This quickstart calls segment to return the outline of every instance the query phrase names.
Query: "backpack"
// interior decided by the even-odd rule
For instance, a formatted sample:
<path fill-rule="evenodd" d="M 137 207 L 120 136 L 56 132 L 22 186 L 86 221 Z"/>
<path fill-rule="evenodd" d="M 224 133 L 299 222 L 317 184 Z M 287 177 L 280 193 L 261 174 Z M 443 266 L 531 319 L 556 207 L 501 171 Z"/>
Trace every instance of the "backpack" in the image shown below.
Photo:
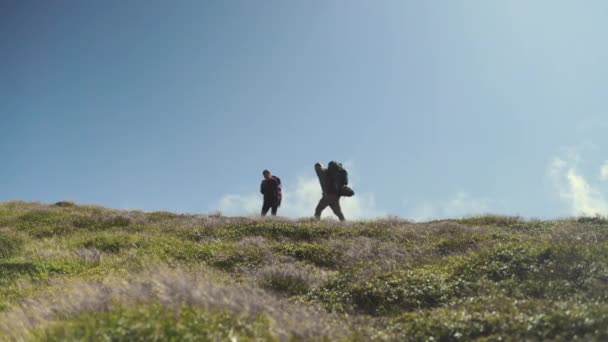
<path fill-rule="evenodd" d="M 275 195 L 278 205 L 279 204 L 281 203 L 282 197 L 281 181 L 279 177 L 273 176 L 271 177 L 274 178 L 276 180 L 277 184 Z"/>
<path fill-rule="evenodd" d="M 332 161 L 328 165 L 327 172 L 330 179 L 335 187 L 339 188 L 345 185 L 348 185 L 348 173 L 343 167 L 341 163 Z"/>
<path fill-rule="evenodd" d="M 348 186 L 348 173 L 339 162 L 331 161 L 328 165 L 327 171 L 330 182 L 332 187 L 336 189 L 336 193 L 341 196 L 349 197 L 354 195 L 354 191 Z"/>

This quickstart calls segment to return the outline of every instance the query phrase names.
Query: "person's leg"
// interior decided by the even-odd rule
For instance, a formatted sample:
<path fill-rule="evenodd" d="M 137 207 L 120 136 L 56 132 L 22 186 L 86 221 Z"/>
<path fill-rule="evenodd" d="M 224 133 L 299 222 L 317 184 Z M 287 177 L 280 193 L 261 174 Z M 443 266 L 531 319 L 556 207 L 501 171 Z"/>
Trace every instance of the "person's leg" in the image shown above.
<path fill-rule="evenodd" d="M 315 218 L 320 219 L 322 211 L 328 206 L 327 198 L 326 195 L 322 195 L 324 196 L 320 199 L 318 204 L 315 210 L 315 215 L 314 213 Z"/>
<path fill-rule="evenodd" d="M 271 213 L 272 216 L 276 216 L 277 215 L 278 207 L 277 205 L 274 205 L 270 208 L 272 208 Z"/>
<path fill-rule="evenodd" d="M 345 221 L 345 218 L 342 212 L 341 207 L 339 202 L 339 198 L 337 195 L 334 199 L 333 197 L 332 200 L 329 204 L 330 207 L 334 213 L 339 219 L 341 221 Z"/>
<path fill-rule="evenodd" d="M 271 207 L 272 206 L 268 203 L 264 202 L 263 205 L 261 212 L 261 216 L 266 216 L 267 213 Z"/>

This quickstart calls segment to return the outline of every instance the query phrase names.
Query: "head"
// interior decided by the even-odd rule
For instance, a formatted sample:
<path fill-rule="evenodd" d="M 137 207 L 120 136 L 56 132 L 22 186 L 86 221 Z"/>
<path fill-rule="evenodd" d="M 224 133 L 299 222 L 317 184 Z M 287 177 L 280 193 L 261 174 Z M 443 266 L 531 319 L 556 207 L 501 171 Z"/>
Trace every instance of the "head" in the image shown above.
<path fill-rule="evenodd" d="M 269 179 L 271 176 L 271 172 L 267 169 L 266 168 L 263 172 L 263 175 L 264 179 Z"/>

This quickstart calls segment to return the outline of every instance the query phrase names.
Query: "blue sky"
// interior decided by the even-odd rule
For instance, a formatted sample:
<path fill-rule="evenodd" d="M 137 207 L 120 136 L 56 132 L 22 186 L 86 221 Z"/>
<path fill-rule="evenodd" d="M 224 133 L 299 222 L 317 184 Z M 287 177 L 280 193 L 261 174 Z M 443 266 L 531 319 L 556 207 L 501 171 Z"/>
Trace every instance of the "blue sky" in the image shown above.
<path fill-rule="evenodd" d="M 608 44 L 608 3 L 604 1 L 315 1 L 52 1 L 5 0 L 0 5 L 0 199 L 51 202 L 66 199 L 118 208 L 204 213 L 217 210 L 233 215 L 257 212 L 262 200 L 257 192 L 263 168 L 269 168 L 283 179 L 286 196 L 281 214 L 297 217 L 311 215 L 320 194 L 312 166 L 317 161 L 341 160 L 348 165 L 357 195 L 343 202 L 348 218 L 396 215 L 419 220 L 484 213 L 494 213 L 544 218 L 608 212 L 608 179 L 607 134 Z"/>

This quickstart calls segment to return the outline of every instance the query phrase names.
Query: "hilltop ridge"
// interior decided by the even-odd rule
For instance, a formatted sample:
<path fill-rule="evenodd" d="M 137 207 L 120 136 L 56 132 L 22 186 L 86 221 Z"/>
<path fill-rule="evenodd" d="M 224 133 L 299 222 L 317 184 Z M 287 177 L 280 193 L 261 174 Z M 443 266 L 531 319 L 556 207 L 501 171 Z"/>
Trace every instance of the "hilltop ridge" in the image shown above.
<path fill-rule="evenodd" d="M 144 340 L 393 340 L 520 340 L 524 339 L 599 340 L 608 339 L 608 222 L 600 216 L 544 221 L 497 215 L 416 223 L 398 218 L 340 223 L 332 220 L 237 217 L 115 210 L 98 206 L 84 206 L 69 202 L 48 203 L 0 202 L 0 340 L 37 340 L 52 341 L 81 339 Z"/>

